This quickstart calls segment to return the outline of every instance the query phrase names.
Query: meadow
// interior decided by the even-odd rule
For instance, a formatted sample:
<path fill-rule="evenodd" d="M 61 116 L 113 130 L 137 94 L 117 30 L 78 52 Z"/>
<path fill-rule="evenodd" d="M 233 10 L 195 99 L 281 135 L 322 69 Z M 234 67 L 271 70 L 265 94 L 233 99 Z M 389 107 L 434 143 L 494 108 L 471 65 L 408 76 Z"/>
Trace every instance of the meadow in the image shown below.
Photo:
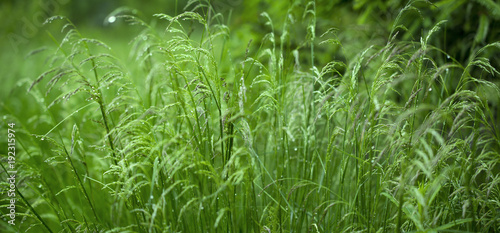
<path fill-rule="evenodd" d="M 1 155 L 0 232 L 345 232 L 500 232 L 500 72 L 500 5 L 492 0 L 472 1 L 266 1 L 244 2 L 243 8 L 215 7 L 214 1 L 194 0 L 183 5 L 182 11 L 144 15 L 131 8 L 119 8 L 106 15 L 104 30 L 78 25 L 68 16 L 53 16 L 45 20 L 44 37 L 12 56 L 2 54 L 2 89 L 0 149 Z M 9 223 L 12 194 L 15 198 L 15 225 Z M 13 192 L 9 178 L 13 170 L 17 170 Z M 2 49 L 8 47 L 6 40 L 2 40 Z"/>

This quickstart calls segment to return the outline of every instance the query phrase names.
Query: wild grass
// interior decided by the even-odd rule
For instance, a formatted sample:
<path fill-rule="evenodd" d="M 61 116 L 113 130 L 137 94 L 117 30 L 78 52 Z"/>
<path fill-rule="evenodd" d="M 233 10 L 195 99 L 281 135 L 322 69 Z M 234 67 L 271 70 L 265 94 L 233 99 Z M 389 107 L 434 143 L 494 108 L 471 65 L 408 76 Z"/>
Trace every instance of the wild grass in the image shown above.
<path fill-rule="evenodd" d="M 235 53 L 231 44 L 232 29 L 227 26 L 225 16 L 214 11 L 207 2 L 192 1 L 187 7 L 192 10 L 173 16 L 157 13 L 155 26 L 118 10 L 113 16 L 144 29 L 131 43 L 130 50 L 135 60 L 133 65 L 126 64 L 114 55 L 113 47 L 95 39 L 86 38 L 66 17 L 55 17 L 48 19 L 64 21 L 62 41 L 52 36 L 57 46 L 47 57 L 48 69 L 29 85 L 23 83 L 36 103 L 36 114 L 25 116 L 10 113 L 4 121 L 16 121 L 19 125 L 19 192 L 22 201 L 17 210 L 23 218 L 17 226 L 1 225 L 9 232 L 23 231 L 34 232 L 493 232 L 500 231 L 499 147 L 498 108 L 489 99 L 499 97 L 499 87 L 485 78 L 500 76 L 488 57 L 500 49 L 498 42 L 474 49 L 466 63 L 459 62 L 433 43 L 439 39 L 445 21 L 435 22 L 414 40 L 401 39 L 401 34 L 410 33 L 401 20 L 407 12 L 420 10 L 410 2 L 400 12 L 385 43 L 374 43 L 356 51 L 346 51 L 341 31 L 333 29 L 318 33 L 315 1 L 291 5 L 280 29 L 275 27 L 272 16 L 264 12 L 260 14 L 269 32 L 258 42 L 248 41 Z M 346 59 L 320 64 L 317 59 L 318 47 L 337 47 Z M 307 33 L 297 48 L 290 45 L 301 33 L 294 29 L 302 25 Z M 245 54 L 234 58 L 232 53 Z"/>

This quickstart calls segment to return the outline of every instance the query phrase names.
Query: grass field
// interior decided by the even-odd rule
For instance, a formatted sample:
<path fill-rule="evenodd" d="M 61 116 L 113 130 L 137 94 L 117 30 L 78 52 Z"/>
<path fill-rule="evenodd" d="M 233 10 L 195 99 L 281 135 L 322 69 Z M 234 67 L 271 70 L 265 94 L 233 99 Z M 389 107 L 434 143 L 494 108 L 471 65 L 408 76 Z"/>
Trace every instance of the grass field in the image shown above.
<path fill-rule="evenodd" d="M 219 12 L 209 1 L 191 1 L 177 14 L 157 14 L 143 17 L 125 8 L 116 9 L 105 19 L 118 27 L 98 28 L 77 25 L 64 15 L 48 18 L 42 37 L 12 55 L 1 54 L 2 80 L 1 166 L 0 232 L 500 232 L 500 72 L 500 24 L 500 4 L 487 1 L 354 1 L 301 1 L 244 3 L 245 8 Z M 8 52 L 11 45 L 3 38 L 1 47 Z M 15 203 L 15 216 L 11 216 L 13 199 Z"/>

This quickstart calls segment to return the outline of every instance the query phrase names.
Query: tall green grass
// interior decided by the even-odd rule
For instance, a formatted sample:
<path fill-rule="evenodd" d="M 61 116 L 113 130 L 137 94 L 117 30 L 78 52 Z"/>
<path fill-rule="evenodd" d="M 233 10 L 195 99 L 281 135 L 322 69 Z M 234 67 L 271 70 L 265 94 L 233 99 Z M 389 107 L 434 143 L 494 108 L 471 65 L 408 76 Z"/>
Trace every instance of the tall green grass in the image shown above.
<path fill-rule="evenodd" d="M 434 44 L 446 22 L 434 22 L 430 28 L 422 28 L 422 37 L 409 40 L 401 38 L 413 37 L 401 20 L 408 12 L 419 11 L 412 1 L 396 16 L 390 35 L 381 43 L 374 43 L 353 52 L 339 30 L 318 31 L 315 1 L 291 4 L 280 28 L 276 28 L 272 17 L 265 12 L 260 15 L 269 32 L 257 42 L 245 40 L 246 47 L 233 48 L 232 29 L 226 26 L 228 19 L 214 11 L 208 2 L 192 1 L 187 7 L 192 10 L 173 16 L 157 14 L 155 23 L 147 23 L 136 17 L 117 11 L 112 15 L 144 30 L 129 45 L 133 62 L 127 63 L 118 58 L 113 48 L 98 40 L 87 38 L 65 17 L 55 17 L 48 19 L 64 22 L 62 40 L 52 36 L 57 46 L 51 51 L 40 51 L 32 57 L 45 55 L 47 70 L 30 84 L 23 83 L 35 104 L 32 115 L 8 114 L 4 121 L 18 123 L 19 177 L 18 189 L 23 198 L 17 208 L 20 220 L 14 228 L 3 222 L 1 227 L 9 232 L 25 231 L 32 232 L 493 232 L 500 231 L 499 149 L 498 108 L 489 99 L 499 97 L 499 87 L 484 77 L 500 77 L 488 58 L 500 48 L 498 42 L 472 50 L 467 63 L 461 63 Z M 325 64 L 318 63 L 319 48 L 337 48 L 345 59 L 333 59 Z M 306 32 L 301 45 L 291 44 L 301 35 L 300 27 Z M 3 207 L 9 199 L 2 199 Z"/>

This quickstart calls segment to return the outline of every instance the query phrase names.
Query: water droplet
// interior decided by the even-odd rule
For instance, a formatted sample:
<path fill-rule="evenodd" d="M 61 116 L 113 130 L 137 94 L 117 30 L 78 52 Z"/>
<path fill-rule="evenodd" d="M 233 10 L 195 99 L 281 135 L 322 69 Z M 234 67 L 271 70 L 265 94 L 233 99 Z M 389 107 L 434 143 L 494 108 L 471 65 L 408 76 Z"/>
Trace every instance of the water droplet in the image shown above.
<path fill-rule="evenodd" d="M 374 150 L 375 148 L 375 146 L 372 146 L 371 149 Z"/>
<path fill-rule="evenodd" d="M 202 206 L 199 208 L 202 210 L 205 208 Z"/>
<path fill-rule="evenodd" d="M 41 140 L 43 141 L 44 139 L 42 136 Z"/>
<path fill-rule="evenodd" d="M 110 23 L 114 23 L 116 21 L 116 17 L 115 16 L 111 16 L 108 18 L 108 22 Z"/>
<path fill-rule="evenodd" d="M 295 147 L 294 150 L 295 151 L 299 150 Z"/>
<path fill-rule="evenodd" d="M 40 184 L 39 183 L 38 188 L 42 188 L 42 185 Z"/>
<path fill-rule="evenodd" d="M 109 87 L 105 88 L 108 89 L 109 89 Z"/>
<path fill-rule="evenodd" d="M 432 88 L 429 88 L 429 91 L 432 91 Z"/>
<path fill-rule="evenodd" d="M 447 59 L 450 59 L 450 57 L 451 56 L 447 55 Z"/>

